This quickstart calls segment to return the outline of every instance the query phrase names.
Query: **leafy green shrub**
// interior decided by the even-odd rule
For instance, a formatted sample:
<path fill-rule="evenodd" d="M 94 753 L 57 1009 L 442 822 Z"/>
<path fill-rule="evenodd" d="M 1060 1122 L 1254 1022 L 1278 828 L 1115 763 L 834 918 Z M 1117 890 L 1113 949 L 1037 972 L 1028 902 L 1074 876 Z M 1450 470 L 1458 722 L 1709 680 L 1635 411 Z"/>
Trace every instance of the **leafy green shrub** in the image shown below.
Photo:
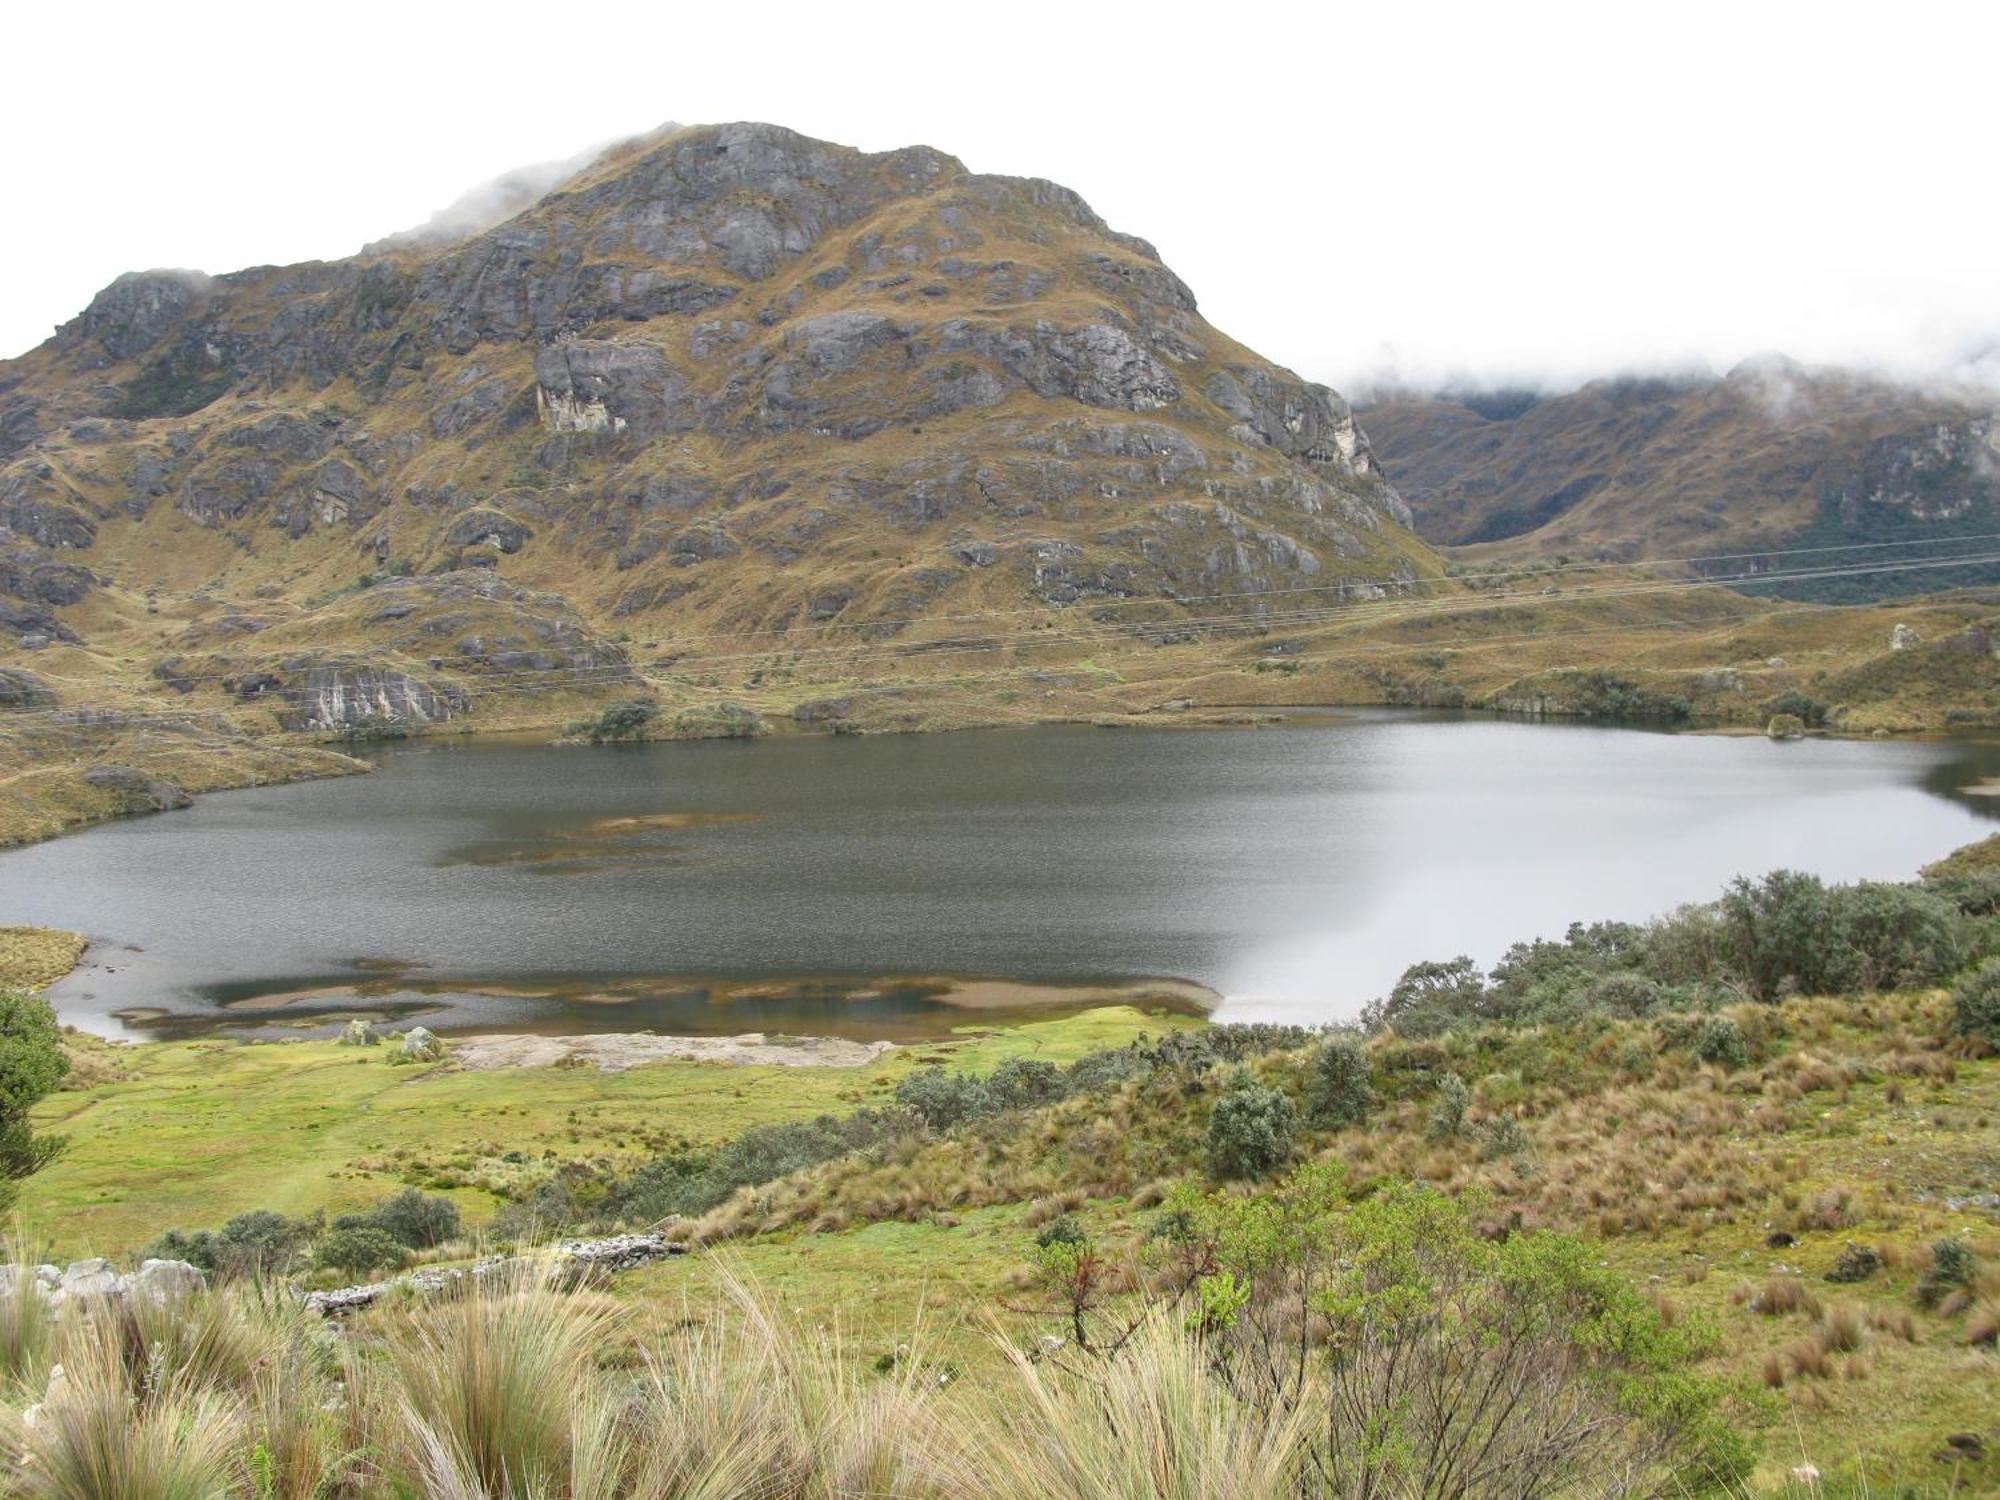
<path fill-rule="evenodd" d="M 1532 1143 L 1524 1128 L 1511 1116 L 1503 1115 L 1490 1120 L 1482 1134 L 1480 1144 L 1481 1159 L 1490 1161 L 1505 1158 L 1518 1158 L 1532 1151 Z"/>
<path fill-rule="evenodd" d="M 1873 989 L 1905 988 L 1933 983 L 1958 968 L 1964 959 L 1963 923 L 1958 909 L 1948 898 L 1919 886 L 1872 882 L 1834 888 L 1832 894 L 1841 938 L 1852 951 L 1850 983 Z"/>
<path fill-rule="evenodd" d="M 1692 1046 L 1693 1054 L 1702 1061 L 1733 1069 L 1739 1069 L 1749 1064 L 1747 1041 L 1740 1027 L 1731 1017 L 1715 1014 L 1706 1019 L 1694 1036 Z"/>
<path fill-rule="evenodd" d="M 999 1066 L 986 1078 L 986 1086 L 997 1105 L 1004 1109 L 1030 1109 L 1058 1101 L 1067 1094 L 1067 1083 L 1061 1071 L 1051 1064 L 1039 1059 L 1010 1059 Z"/>
<path fill-rule="evenodd" d="M 946 1132 L 971 1119 L 995 1113 L 1000 1106 L 992 1090 L 981 1079 L 969 1074 L 949 1072 L 940 1067 L 930 1066 L 911 1074 L 898 1083 L 895 1094 L 897 1102 L 917 1117 L 926 1128 L 936 1132 Z"/>
<path fill-rule="evenodd" d="M 1072 1213 L 1060 1213 L 1040 1228 L 1035 1237 L 1036 1247 L 1045 1250 L 1055 1245 L 1082 1245 L 1088 1242 L 1088 1234 L 1081 1222 Z"/>
<path fill-rule="evenodd" d="M 1364 1119 L 1373 1102 L 1368 1053 L 1358 1037 L 1338 1033 L 1327 1038 L 1316 1056 L 1308 1105 L 1308 1118 L 1314 1125 L 1323 1127 L 1348 1125 Z"/>
<path fill-rule="evenodd" d="M 1290 1098 L 1279 1090 L 1258 1082 L 1246 1072 L 1239 1072 L 1218 1100 L 1212 1113 L 1206 1145 L 1209 1168 L 1219 1177 L 1230 1179 L 1263 1177 L 1277 1170 L 1291 1158 L 1298 1114 Z"/>
<path fill-rule="evenodd" d="M 1489 1005 L 1490 993 L 1477 966 L 1470 957 L 1462 955 L 1449 961 L 1423 961 L 1405 969 L 1387 997 L 1364 1005 L 1359 1019 L 1370 1033 L 1393 1028 L 1399 1035 L 1419 1039 L 1439 1034 L 1455 1026 L 1495 1018 Z"/>
<path fill-rule="evenodd" d="M 1961 1034 L 1983 1042 L 1987 1047 L 2000 1050 L 2000 958 L 1988 958 L 1956 984 L 1951 993 L 1954 1029 Z"/>
<path fill-rule="evenodd" d="M 1882 1262 L 1879 1253 L 1873 1248 L 1849 1242 L 1839 1252 L 1835 1264 L 1824 1276 L 1827 1281 L 1839 1284 L 1858 1283 L 1872 1278 L 1881 1268 Z"/>
<path fill-rule="evenodd" d="M 62 1153 L 67 1141 L 61 1137 L 36 1135 L 29 1117 L 31 1109 L 58 1086 L 69 1070 L 68 1058 L 62 1049 L 60 1028 L 51 1005 L 41 997 L 21 990 L 0 990 L 0 1212 L 12 1206 L 19 1193 L 14 1184 L 40 1170 Z"/>
<path fill-rule="evenodd" d="M 1455 1138 L 1462 1130 L 1466 1112 L 1470 1102 L 1470 1091 L 1462 1078 L 1455 1073 L 1446 1073 L 1438 1082 L 1435 1099 L 1430 1113 L 1427 1131 L 1430 1140 L 1441 1142 Z"/>
<path fill-rule="evenodd" d="M 568 731 L 573 737 L 586 738 L 594 744 L 639 738 L 658 717 L 660 710 L 656 703 L 641 698 L 615 702 L 605 707 L 595 720 L 580 721 L 569 726 Z"/>
<path fill-rule="evenodd" d="M 378 1228 L 358 1227 L 332 1230 L 316 1246 L 315 1259 L 318 1265 L 352 1275 L 364 1276 L 378 1269 L 392 1269 L 404 1265 L 409 1255 L 406 1248 L 387 1232 Z"/>
<path fill-rule="evenodd" d="M 1848 937 L 1841 910 L 1817 875 L 1778 869 L 1755 882 L 1741 876 L 1731 883 L 1718 905 L 1728 964 L 1759 1000 L 1773 1001 L 1788 993 L 1824 994 L 1842 991 L 1858 978 L 1861 965 Z"/>
<path fill-rule="evenodd" d="M 1952 1292 L 1968 1287 L 1978 1274 L 1978 1260 L 1973 1251 L 1961 1239 L 1943 1238 L 1932 1245 L 1932 1264 L 1918 1284 L 1917 1295 L 1920 1304 L 1928 1308 L 1936 1305 Z"/>
<path fill-rule="evenodd" d="M 414 1188 L 407 1188 L 366 1211 L 338 1216 L 333 1221 L 333 1230 L 369 1228 L 382 1230 L 403 1246 L 413 1249 L 429 1248 L 457 1236 L 460 1226 L 459 1206 L 448 1198 L 423 1194 Z"/>

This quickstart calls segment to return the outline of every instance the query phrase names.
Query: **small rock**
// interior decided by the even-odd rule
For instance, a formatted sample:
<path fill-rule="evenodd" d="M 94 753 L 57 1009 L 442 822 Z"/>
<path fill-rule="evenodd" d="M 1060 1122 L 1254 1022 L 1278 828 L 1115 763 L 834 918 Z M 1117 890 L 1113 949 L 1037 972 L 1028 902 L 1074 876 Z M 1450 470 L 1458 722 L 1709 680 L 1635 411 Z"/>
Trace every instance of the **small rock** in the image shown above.
<path fill-rule="evenodd" d="M 401 1055 L 409 1060 L 434 1061 L 444 1058 L 445 1050 L 442 1040 L 427 1028 L 420 1025 L 411 1028 L 402 1038 Z"/>
<path fill-rule="evenodd" d="M 124 1289 L 129 1296 L 142 1297 L 161 1305 L 175 1303 L 206 1288 L 206 1277 L 200 1269 L 185 1260 L 147 1259 L 124 1283 Z"/>
<path fill-rule="evenodd" d="M 369 1022 L 365 1019 L 357 1017 L 349 1021 L 339 1039 L 339 1044 L 345 1046 L 374 1046 L 378 1040 Z"/>
<path fill-rule="evenodd" d="M 1903 651 L 1922 644 L 1922 636 L 1910 626 L 1904 623 L 1897 623 L 1892 630 L 1889 643 L 1890 651 Z"/>

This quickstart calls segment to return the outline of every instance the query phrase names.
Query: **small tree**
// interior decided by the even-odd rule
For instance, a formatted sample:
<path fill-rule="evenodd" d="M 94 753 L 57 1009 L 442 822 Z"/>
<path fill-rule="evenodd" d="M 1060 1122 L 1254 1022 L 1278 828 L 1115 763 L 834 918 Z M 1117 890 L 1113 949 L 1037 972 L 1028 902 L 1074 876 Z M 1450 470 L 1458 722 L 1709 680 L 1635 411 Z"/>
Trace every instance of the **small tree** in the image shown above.
<path fill-rule="evenodd" d="M 1283 1166 L 1292 1156 L 1298 1112 L 1289 1097 L 1279 1090 L 1258 1082 L 1246 1072 L 1239 1071 L 1213 1108 L 1206 1150 L 1211 1171 L 1223 1178 L 1256 1178 L 1266 1176 Z"/>
<path fill-rule="evenodd" d="M 368 1227 L 381 1230 L 403 1245 L 412 1249 L 428 1248 L 455 1237 L 459 1233 L 460 1215 L 457 1204 L 448 1198 L 423 1194 L 413 1187 L 405 1189 L 364 1212 L 339 1216 L 332 1221 L 335 1231 Z"/>
<path fill-rule="evenodd" d="M 37 1136 L 28 1117 L 34 1105 L 53 1091 L 69 1071 L 69 1061 L 62 1049 L 60 1029 L 50 1004 L 39 996 L 16 990 L 0 990 L 0 1212 L 12 1206 L 18 1197 L 17 1182 L 35 1174 L 61 1154 L 67 1143 L 64 1137 Z"/>
<path fill-rule="evenodd" d="M 1308 1117 L 1315 1126 L 1334 1127 L 1356 1123 L 1365 1117 L 1373 1102 L 1368 1055 L 1359 1037 L 1340 1034 L 1328 1037 L 1318 1053 L 1308 1107 Z"/>
<path fill-rule="evenodd" d="M 1474 959 L 1463 955 L 1446 962 L 1424 961 L 1406 968 L 1387 997 L 1363 1006 L 1361 1024 L 1370 1032 L 1391 1028 L 1406 1037 L 1430 1037 L 1458 1025 L 1496 1019 L 1497 994 L 1489 989 Z"/>
<path fill-rule="evenodd" d="M 615 701 L 602 710 L 595 721 L 586 721 L 581 731 L 593 744 L 639 738 L 659 716 L 659 706 L 652 701 L 641 699 Z"/>

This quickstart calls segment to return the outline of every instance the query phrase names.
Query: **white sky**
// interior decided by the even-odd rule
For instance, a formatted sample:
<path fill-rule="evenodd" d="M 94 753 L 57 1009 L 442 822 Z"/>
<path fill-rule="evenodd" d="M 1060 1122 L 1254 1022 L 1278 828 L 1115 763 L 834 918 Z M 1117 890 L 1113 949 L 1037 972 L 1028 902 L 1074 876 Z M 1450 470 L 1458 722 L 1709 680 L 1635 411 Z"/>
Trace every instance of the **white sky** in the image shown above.
<path fill-rule="evenodd" d="M 164 265 L 224 270 L 347 254 L 506 170 L 671 120 L 765 119 L 872 150 L 925 141 L 980 169 L 1050 177 L 1079 189 L 1114 226 L 1151 238 L 1221 329 L 1312 377 L 1350 386 L 1367 373 L 1558 381 L 1636 366 L 1727 364 L 1760 349 L 1930 373 L 2000 345 L 2000 196 L 1995 190 L 2000 4 L 1544 3 L 1175 6 L 1022 0 L 912 6 L 631 3 L 155 4 L 11 6 L 0 78 L 8 211 L 0 248 L 0 352 L 30 348 L 120 271 Z"/>

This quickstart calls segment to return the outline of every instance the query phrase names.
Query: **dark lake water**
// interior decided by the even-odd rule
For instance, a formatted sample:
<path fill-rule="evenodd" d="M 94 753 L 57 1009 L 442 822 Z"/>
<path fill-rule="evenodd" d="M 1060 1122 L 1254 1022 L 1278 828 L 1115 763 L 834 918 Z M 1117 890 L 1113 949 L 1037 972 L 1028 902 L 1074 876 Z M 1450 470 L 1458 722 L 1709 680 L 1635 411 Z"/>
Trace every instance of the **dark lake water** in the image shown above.
<path fill-rule="evenodd" d="M 1034 731 L 599 748 L 437 741 L 385 752 L 374 775 L 202 797 L 190 811 L 120 822 L 0 856 L 0 920 L 79 928 L 97 941 L 90 963 L 53 992 L 65 1019 L 103 1031 L 152 1034 L 323 1026 L 363 1008 L 448 1029 L 783 1031 L 894 1035 L 968 1017 L 932 1003 L 950 975 L 1057 984 L 1175 977 L 1214 989 L 1226 1018 L 1321 1020 L 1348 1016 L 1413 960 L 1466 952 L 1489 962 L 1513 939 L 1560 932 L 1571 919 L 1642 918 L 1715 893 L 1730 875 L 1792 865 L 1835 878 L 1909 878 L 1918 865 L 1993 829 L 1987 800 L 1965 789 L 2000 773 L 2000 745 L 1762 740 L 1367 712 L 1242 731 Z"/>

